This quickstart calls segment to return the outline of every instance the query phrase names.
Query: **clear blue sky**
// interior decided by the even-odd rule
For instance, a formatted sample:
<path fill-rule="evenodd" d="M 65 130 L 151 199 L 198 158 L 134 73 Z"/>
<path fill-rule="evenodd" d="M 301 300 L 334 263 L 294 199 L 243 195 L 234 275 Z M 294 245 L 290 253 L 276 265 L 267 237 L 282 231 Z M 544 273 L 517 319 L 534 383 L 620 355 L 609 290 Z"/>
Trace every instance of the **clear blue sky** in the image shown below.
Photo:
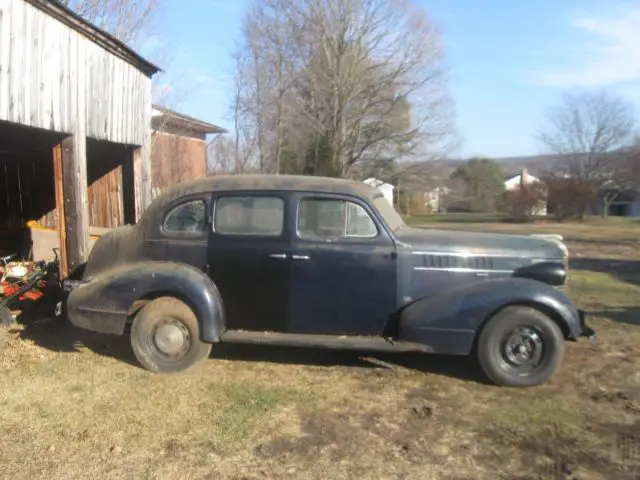
<path fill-rule="evenodd" d="M 455 102 L 459 129 L 463 139 L 460 155 L 510 156 L 541 153 L 533 134 L 543 121 L 545 112 L 558 101 L 563 90 L 576 88 L 609 87 L 628 97 L 640 112 L 640 2 L 632 0 L 541 0 L 535 1 L 501 0 L 414 0 L 421 4 L 442 29 L 451 73 L 451 92 Z M 225 127 L 231 127 L 226 108 L 231 87 L 229 74 L 231 66 L 230 53 L 238 36 L 244 9 L 250 0 L 166 0 L 156 32 L 142 51 L 152 56 L 167 72 L 158 81 L 159 100 L 183 112 Z"/>

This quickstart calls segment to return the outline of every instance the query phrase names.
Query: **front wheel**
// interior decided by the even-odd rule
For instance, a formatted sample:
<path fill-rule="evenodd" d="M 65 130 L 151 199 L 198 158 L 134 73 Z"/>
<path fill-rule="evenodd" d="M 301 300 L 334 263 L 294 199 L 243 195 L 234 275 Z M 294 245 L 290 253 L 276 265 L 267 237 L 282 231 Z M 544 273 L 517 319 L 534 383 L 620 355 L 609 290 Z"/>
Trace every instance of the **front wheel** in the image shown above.
<path fill-rule="evenodd" d="M 544 383 L 552 377 L 561 361 L 564 353 L 564 340 L 562 332 L 556 323 L 541 311 L 529 307 L 513 306 L 504 309 L 491 318 L 480 334 L 477 350 L 480 364 L 486 375 L 498 386 L 522 387 L 535 386 Z"/>
<path fill-rule="evenodd" d="M 154 300 L 145 306 L 135 317 L 131 330 L 131 344 L 135 355 L 139 362 L 147 369 L 154 372 L 173 373 L 188 370 L 209 356 L 211 345 L 200 341 L 198 320 L 190 307 L 183 302 L 173 297 L 163 297 Z"/>

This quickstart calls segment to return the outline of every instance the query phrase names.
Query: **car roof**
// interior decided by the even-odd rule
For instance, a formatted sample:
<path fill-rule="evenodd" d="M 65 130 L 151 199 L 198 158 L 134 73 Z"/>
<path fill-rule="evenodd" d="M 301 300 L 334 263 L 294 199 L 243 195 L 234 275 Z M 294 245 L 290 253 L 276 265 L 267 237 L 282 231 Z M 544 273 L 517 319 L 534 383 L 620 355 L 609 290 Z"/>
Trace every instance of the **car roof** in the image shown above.
<path fill-rule="evenodd" d="M 159 195 L 152 203 L 147 210 L 157 211 L 163 209 L 166 204 L 184 196 L 203 193 L 221 191 L 227 192 L 240 191 L 295 191 L 345 194 L 365 198 L 371 200 L 381 194 L 378 190 L 364 183 L 353 180 L 325 177 L 297 175 L 249 174 L 241 174 L 237 175 L 217 175 L 184 182 L 171 186 Z"/>

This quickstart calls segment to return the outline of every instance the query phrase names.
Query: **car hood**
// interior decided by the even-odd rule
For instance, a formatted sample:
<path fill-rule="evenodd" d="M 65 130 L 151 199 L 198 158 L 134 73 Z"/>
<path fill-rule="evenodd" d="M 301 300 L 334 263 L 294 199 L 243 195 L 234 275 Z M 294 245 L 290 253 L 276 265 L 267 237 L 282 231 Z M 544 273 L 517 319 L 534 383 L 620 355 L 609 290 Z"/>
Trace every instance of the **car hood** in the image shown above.
<path fill-rule="evenodd" d="M 523 235 L 514 235 L 430 229 L 422 229 L 403 226 L 394 233 L 399 243 L 399 248 L 414 251 L 426 251 L 436 253 L 464 253 L 472 255 L 497 255 L 527 257 L 538 259 L 547 259 L 562 260 L 565 254 L 565 248 L 560 241 Z"/>

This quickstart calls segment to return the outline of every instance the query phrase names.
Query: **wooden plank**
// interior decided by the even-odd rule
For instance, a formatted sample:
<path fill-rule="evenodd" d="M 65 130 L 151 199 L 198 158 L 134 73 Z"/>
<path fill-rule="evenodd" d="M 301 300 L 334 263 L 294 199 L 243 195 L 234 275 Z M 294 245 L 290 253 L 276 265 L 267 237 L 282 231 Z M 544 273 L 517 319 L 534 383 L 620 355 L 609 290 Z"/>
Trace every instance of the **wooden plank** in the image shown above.
<path fill-rule="evenodd" d="M 60 253 L 60 278 L 64 279 L 68 277 L 68 264 L 66 244 L 66 229 L 64 201 L 63 175 L 62 154 L 62 146 L 58 145 L 53 148 L 54 178 L 56 214 L 56 223 L 59 235 Z"/>
<path fill-rule="evenodd" d="M 88 212 L 86 198 L 87 185 L 86 168 L 86 148 L 81 147 L 86 139 L 72 136 L 62 141 L 62 162 L 64 205 L 64 215 L 68 272 L 71 273 L 86 261 L 86 255 L 88 243 Z"/>
<path fill-rule="evenodd" d="M 11 2 L 5 2 L 0 5 L 0 119 L 8 120 L 9 116 L 10 74 L 11 16 Z"/>

